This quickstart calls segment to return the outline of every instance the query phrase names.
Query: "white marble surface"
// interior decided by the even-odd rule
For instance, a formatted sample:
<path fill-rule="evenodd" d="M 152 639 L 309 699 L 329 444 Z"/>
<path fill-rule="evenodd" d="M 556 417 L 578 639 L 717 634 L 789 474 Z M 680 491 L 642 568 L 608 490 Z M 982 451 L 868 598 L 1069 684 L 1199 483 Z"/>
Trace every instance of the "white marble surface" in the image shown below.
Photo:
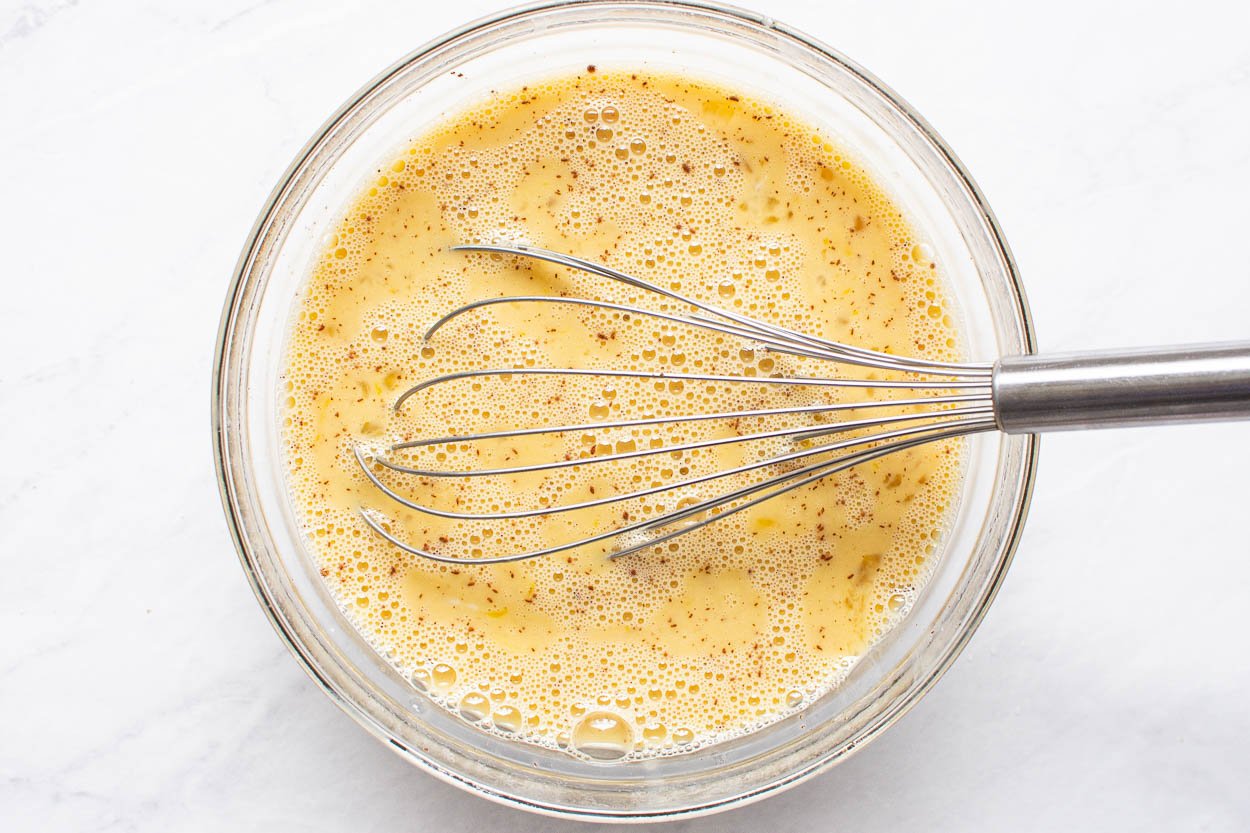
<path fill-rule="evenodd" d="M 0 831 L 257 829 L 418 831 L 573 829 L 486 803 L 419 773 L 365 734 L 317 690 L 279 643 L 244 582 L 222 520 L 211 462 L 208 415 L 210 362 L 219 310 L 238 249 L 268 190 L 311 130 L 378 69 L 435 34 L 497 8 L 491 0 L 427 3 L 242 0 L 88 3 L 0 2 L 0 241 L 0 634 Z M 1048 437 L 1029 529 L 1002 593 L 964 656 L 917 710 L 851 762 L 782 796 L 734 813 L 676 825 L 680 830 L 1243 830 L 1250 822 L 1250 666 L 1245 659 L 1250 585 L 1250 425 Z M 771 14 L 812 32 L 867 65 L 924 112 L 968 164 L 997 210 L 1026 275 L 1043 347 L 1049 350 L 1250 337 L 1250 13 L 1242 2 L 1130 5 L 1069 1 L 1007 12 L 971 3 L 769 2 Z"/>

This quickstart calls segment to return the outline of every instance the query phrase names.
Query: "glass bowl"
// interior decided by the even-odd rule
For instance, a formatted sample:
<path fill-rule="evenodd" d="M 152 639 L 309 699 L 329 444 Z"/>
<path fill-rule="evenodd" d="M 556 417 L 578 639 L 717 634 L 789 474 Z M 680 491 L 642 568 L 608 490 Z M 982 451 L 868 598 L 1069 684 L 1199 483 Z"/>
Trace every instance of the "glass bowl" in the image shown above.
<path fill-rule="evenodd" d="M 662 819 L 722 810 L 777 792 L 836 764 L 893 723 L 931 687 L 970 638 L 1004 577 L 1029 504 L 1037 449 L 1036 439 L 989 434 L 972 439 L 966 485 L 934 573 L 908 616 L 866 654 L 844 684 L 801 711 L 752 734 L 681 755 L 608 765 L 485 734 L 431 703 L 359 636 L 329 596 L 303 546 L 284 487 L 278 432 L 279 373 L 292 302 L 326 236 L 377 165 L 427 126 L 474 101 L 534 79 L 598 67 L 643 67 L 705 79 L 755 95 L 799 114 L 854 156 L 896 200 L 931 247 L 960 305 L 970 360 L 1033 351 L 1034 339 L 1024 295 L 1006 243 L 983 197 L 949 148 L 905 102 L 864 70 L 825 46 L 762 15 L 701 3 L 586 0 L 524 7 L 475 23 L 422 47 L 378 76 L 342 107 L 304 148 L 274 190 L 244 247 L 223 313 L 213 384 L 213 430 L 221 492 L 228 520 L 247 576 L 278 632 L 314 680 L 353 718 L 415 765 L 472 792 L 512 806 L 580 819 Z"/>

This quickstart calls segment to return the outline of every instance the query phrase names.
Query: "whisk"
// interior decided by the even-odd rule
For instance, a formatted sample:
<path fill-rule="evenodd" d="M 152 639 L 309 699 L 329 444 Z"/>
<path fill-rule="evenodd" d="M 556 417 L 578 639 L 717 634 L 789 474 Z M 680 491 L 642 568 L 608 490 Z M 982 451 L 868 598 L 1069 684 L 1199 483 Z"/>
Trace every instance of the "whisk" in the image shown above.
<path fill-rule="evenodd" d="M 611 559 L 651 548 L 849 468 L 922 444 L 991 431 L 1010 434 L 1250 418 L 1250 342 L 1050 355 L 1006 356 L 992 363 L 954 363 L 905 357 L 819 338 L 713 306 L 611 268 L 570 255 L 522 245 L 462 245 L 454 250 L 531 258 L 622 283 L 665 298 L 695 312 L 661 312 L 630 305 L 574 297 L 517 296 L 482 299 L 450 311 L 426 330 L 427 340 L 454 318 L 499 304 L 546 304 L 571 305 L 649 318 L 741 339 L 756 349 L 896 373 L 897 380 L 804 376 L 756 376 L 628 370 L 524 367 L 463 371 L 426 379 L 401 393 L 393 406 L 398 412 L 415 394 L 453 381 L 489 377 L 565 376 L 821 388 L 891 390 L 901 398 L 737 410 L 536 427 L 406 440 L 380 450 L 357 445 L 354 455 L 367 478 L 389 498 L 413 510 L 452 519 L 479 521 L 518 520 L 594 508 L 694 487 L 705 488 L 732 477 L 763 472 L 762 478 L 660 514 L 550 547 L 489 557 L 433 552 L 403 540 L 375 512 L 361 510 L 366 523 L 390 543 L 411 554 L 443 563 L 493 564 L 536 558 L 600 542 L 638 540 L 611 551 Z M 794 449 L 731 468 L 580 502 L 487 512 L 451 511 L 411 500 L 395 491 L 379 475 L 381 469 L 419 478 L 484 478 L 613 463 L 650 456 L 760 440 L 788 440 Z M 645 428 L 675 423 L 811 414 L 829 422 L 518 466 L 448 470 L 418 468 L 392 459 L 394 453 L 431 446 L 594 430 Z M 874 411 L 874 416 L 838 420 L 839 413 Z"/>

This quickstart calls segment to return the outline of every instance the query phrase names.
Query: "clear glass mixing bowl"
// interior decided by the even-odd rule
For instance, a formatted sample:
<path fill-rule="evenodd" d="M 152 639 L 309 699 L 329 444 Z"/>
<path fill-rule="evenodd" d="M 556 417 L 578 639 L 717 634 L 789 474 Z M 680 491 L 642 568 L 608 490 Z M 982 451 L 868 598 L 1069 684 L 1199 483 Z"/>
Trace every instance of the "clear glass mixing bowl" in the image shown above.
<path fill-rule="evenodd" d="M 470 791 L 521 808 L 586 819 L 658 819 L 722 810 L 779 791 L 838 763 L 894 722 L 932 686 L 970 638 L 1001 582 L 1018 539 L 1030 498 L 1037 447 L 1035 439 L 986 435 L 973 439 L 966 487 L 934 574 L 907 618 L 863 658 L 845 684 L 802 711 L 753 734 L 679 756 L 629 763 L 599 764 L 483 733 L 432 704 L 357 635 L 327 593 L 302 543 L 285 490 L 278 440 L 278 378 L 292 302 L 319 248 L 348 203 L 379 163 L 429 125 L 466 104 L 533 79 L 581 70 L 588 65 L 650 68 L 717 81 L 801 114 L 874 173 L 926 238 L 959 301 L 971 360 L 1032 351 L 1035 343 L 1026 303 L 1008 248 L 983 197 L 949 148 L 905 102 L 860 67 L 823 45 L 762 15 L 702 3 L 585 1 L 525 7 L 473 24 L 422 47 L 377 77 L 348 102 L 304 148 L 272 194 L 243 250 L 223 313 L 213 387 L 213 427 L 221 491 L 227 516 L 247 575 L 278 632 L 317 683 L 360 724 L 421 768 Z"/>

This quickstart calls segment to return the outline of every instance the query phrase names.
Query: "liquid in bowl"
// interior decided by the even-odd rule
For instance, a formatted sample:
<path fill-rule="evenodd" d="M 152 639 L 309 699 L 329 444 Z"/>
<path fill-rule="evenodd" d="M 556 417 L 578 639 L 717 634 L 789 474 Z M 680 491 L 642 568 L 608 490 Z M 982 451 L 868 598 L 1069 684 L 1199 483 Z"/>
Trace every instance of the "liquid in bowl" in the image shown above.
<path fill-rule="evenodd" d="M 621 504 L 511 522 L 454 521 L 402 507 L 378 492 L 357 465 L 356 447 L 538 424 L 590 424 L 637 416 L 880 401 L 890 391 L 696 383 L 670 379 L 618 380 L 525 377 L 466 380 L 457 391 L 391 406 L 406 388 L 431 376 L 486 367 L 590 367 L 768 377 L 831 375 L 831 364 L 761 350 L 740 339 L 622 313 L 582 307 L 494 306 L 424 337 L 426 328 L 447 311 L 483 297 L 557 295 L 656 306 L 635 289 L 550 266 L 451 251 L 463 242 L 523 242 L 589 257 L 696 298 L 817 336 L 893 353 L 947 361 L 963 359 L 958 313 L 932 254 L 898 207 L 852 156 L 788 111 L 734 89 L 640 70 L 593 69 L 523 86 L 461 112 L 381 162 L 323 250 L 297 304 L 283 378 L 286 473 L 304 535 L 325 583 L 352 624 L 403 673 L 449 711 L 486 730 L 598 760 L 662 756 L 742 735 L 782 718 L 836 687 L 868 648 L 895 625 L 922 588 L 962 485 L 964 442 L 951 440 L 906 451 L 850 469 L 653 549 L 610 562 L 611 542 L 514 564 L 449 566 L 416 558 L 373 534 L 359 512 L 376 512 L 398 537 L 433 551 L 474 557 L 547 546 L 591 534 L 629 517 L 661 513 L 759 479 L 756 472 Z M 472 480 L 397 478 L 376 464 L 377 474 L 410 498 L 447 510 L 556 506 L 729 468 L 794 448 L 774 439 L 542 472 Z M 648 426 L 432 446 L 401 461 L 411 465 L 521 466 L 552 459 L 572 460 L 805 425 L 820 427 L 822 414 Z M 838 375 L 881 379 L 883 372 L 838 365 Z"/>

